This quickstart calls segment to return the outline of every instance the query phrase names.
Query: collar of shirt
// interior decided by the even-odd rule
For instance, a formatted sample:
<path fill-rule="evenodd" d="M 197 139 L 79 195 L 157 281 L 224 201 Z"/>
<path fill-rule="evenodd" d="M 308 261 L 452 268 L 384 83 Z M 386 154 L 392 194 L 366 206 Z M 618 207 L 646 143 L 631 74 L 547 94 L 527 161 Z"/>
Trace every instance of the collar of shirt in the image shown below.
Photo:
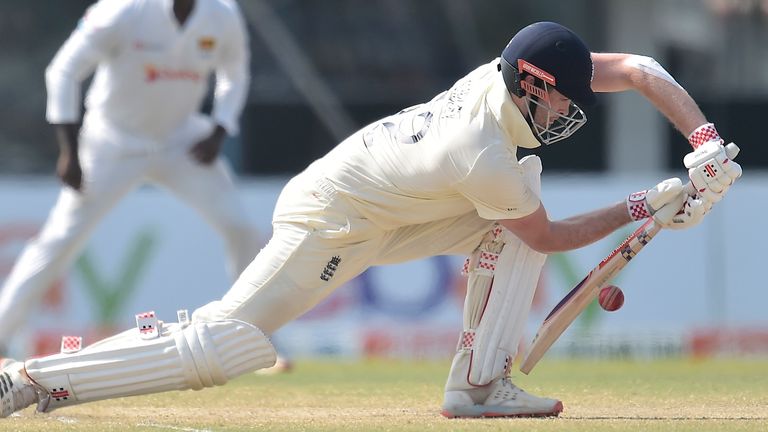
<path fill-rule="evenodd" d="M 191 11 L 184 24 L 180 24 L 175 14 L 174 9 L 175 0 L 162 0 L 162 6 L 165 12 L 178 31 L 182 31 L 189 27 L 191 22 L 195 19 L 195 17 L 201 14 L 201 10 L 204 2 L 201 0 L 195 0 Z"/>
<path fill-rule="evenodd" d="M 494 76 L 492 85 L 487 94 L 487 104 L 491 112 L 496 119 L 507 138 L 507 144 L 511 147 L 521 147 L 530 149 L 539 147 L 541 144 L 534 136 L 525 118 L 513 101 L 509 93 L 503 80 L 502 74 L 499 72 Z"/>

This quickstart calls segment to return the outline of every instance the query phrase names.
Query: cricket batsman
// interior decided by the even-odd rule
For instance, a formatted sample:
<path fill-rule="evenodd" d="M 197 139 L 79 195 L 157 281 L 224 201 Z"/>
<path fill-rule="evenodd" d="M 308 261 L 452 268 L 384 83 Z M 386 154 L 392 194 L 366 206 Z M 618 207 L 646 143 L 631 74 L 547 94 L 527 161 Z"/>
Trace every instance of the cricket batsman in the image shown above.
<path fill-rule="evenodd" d="M 3 416 L 33 404 L 44 412 L 69 405 L 117 397 L 221 385 L 245 372 L 270 366 L 276 359 L 268 335 L 313 307 L 335 289 L 370 267 L 444 254 L 469 255 L 467 294 L 464 309 L 464 325 L 446 382 L 442 414 L 447 417 L 522 416 L 556 416 L 564 409 L 561 401 L 528 394 L 510 381 L 509 372 L 530 306 L 537 281 L 547 254 L 576 249 L 598 240 L 630 222 L 652 217 L 666 228 L 679 229 L 696 226 L 715 202 L 720 201 L 741 173 L 740 165 L 727 158 L 722 140 L 684 89 L 654 59 L 633 54 L 591 53 L 578 36 L 558 23 L 538 22 L 518 31 L 498 57 L 480 66 L 428 102 L 406 109 L 362 128 L 288 182 L 275 207 L 271 240 L 223 297 L 196 310 L 189 321 L 161 325 L 154 316 L 139 315 L 136 327 L 78 351 L 12 363 L 0 371 L 0 380 L 8 386 L 2 397 Z M 517 159 L 517 148 L 534 148 L 567 139 L 587 121 L 581 107 L 595 102 L 595 92 L 630 91 L 639 91 L 698 148 L 686 160 L 695 192 L 689 192 L 678 178 L 668 179 L 606 207 L 558 221 L 550 220 L 540 196 L 541 160 L 535 156 Z"/>

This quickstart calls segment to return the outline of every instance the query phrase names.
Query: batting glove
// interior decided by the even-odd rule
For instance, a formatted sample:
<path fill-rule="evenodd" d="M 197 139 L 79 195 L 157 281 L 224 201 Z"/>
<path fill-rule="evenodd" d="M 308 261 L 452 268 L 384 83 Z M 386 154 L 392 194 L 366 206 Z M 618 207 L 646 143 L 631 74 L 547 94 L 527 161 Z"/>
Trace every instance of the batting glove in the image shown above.
<path fill-rule="evenodd" d="M 703 197 L 713 203 L 720 201 L 730 187 L 742 174 L 742 169 L 740 165 L 729 158 L 725 147 L 720 142 L 712 140 L 702 145 L 684 158 L 684 162 L 689 171 L 689 177 L 696 191 Z"/>
<path fill-rule="evenodd" d="M 683 162 L 689 173 L 691 181 L 698 193 L 702 195 L 708 202 L 710 206 L 721 199 L 735 180 L 741 176 L 742 172 L 740 165 L 732 160 L 738 152 L 738 148 L 731 144 L 724 146 L 724 141 L 711 122 L 697 127 L 688 137 L 690 144 L 695 149 L 684 157 Z M 729 146 L 735 148 L 735 154 L 732 148 L 730 156 L 728 150 Z"/>
<path fill-rule="evenodd" d="M 675 202 L 671 202 L 665 205 L 656 212 L 653 216 L 656 223 L 667 229 L 686 229 L 698 225 L 713 205 L 702 198 L 694 198 L 683 191 L 684 201 L 682 208 L 678 207 Z"/>
<path fill-rule="evenodd" d="M 652 188 L 647 190 L 636 192 L 628 196 L 626 200 L 627 209 L 631 219 L 635 221 L 645 219 L 654 215 L 658 210 L 667 205 L 674 207 L 676 212 L 682 208 L 687 195 L 684 191 L 682 181 L 678 178 L 671 178 L 661 182 Z"/>

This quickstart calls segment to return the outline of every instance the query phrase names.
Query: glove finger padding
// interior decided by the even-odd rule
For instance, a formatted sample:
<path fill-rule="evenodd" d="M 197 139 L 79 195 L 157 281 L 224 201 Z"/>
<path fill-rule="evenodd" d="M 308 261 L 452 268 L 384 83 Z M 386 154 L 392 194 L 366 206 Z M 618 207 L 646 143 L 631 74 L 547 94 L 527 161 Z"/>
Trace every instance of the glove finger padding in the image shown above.
<path fill-rule="evenodd" d="M 671 178 L 661 182 L 652 188 L 647 190 L 634 193 L 629 195 L 626 201 L 628 212 L 633 221 L 639 220 L 647 218 L 651 216 L 659 209 L 670 203 L 676 203 L 678 211 L 682 207 L 683 201 L 683 188 L 682 181 L 678 178 Z"/>
<path fill-rule="evenodd" d="M 657 211 L 653 215 L 655 221 L 664 227 L 666 225 L 672 222 L 672 220 L 676 214 L 680 212 L 684 205 L 688 196 L 683 190 L 674 197 L 674 198 L 664 205 Z"/>
<path fill-rule="evenodd" d="M 742 169 L 740 165 L 734 161 L 730 159 L 726 159 L 723 163 L 723 168 L 725 169 L 725 173 L 730 179 L 730 185 L 732 185 L 737 179 L 741 177 L 743 173 Z"/>
<path fill-rule="evenodd" d="M 695 198 L 683 193 L 681 197 L 683 201 L 682 208 L 675 205 L 677 203 L 670 203 L 657 211 L 654 215 L 654 220 L 664 228 L 671 229 L 686 229 L 698 225 L 711 208 L 711 203 L 708 203 L 705 199 Z"/>
<path fill-rule="evenodd" d="M 698 193 L 702 195 L 705 199 L 715 202 L 720 201 L 727 191 L 730 186 L 742 175 L 742 170 L 740 165 L 723 155 L 718 156 L 705 162 L 698 166 L 689 170 L 689 176 L 693 185 Z"/>

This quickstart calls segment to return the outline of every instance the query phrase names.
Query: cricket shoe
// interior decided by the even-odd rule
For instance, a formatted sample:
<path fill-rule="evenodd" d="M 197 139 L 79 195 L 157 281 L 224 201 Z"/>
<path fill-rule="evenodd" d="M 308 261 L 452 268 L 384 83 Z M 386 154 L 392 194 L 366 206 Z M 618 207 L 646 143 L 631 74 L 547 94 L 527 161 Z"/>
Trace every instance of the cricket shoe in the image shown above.
<path fill-rule="evenodd" d="M 487 386 L 469 390 L 453 390 L 445 392 L 445 398 L 442 411 L 442 415 L 448 418 L 506 417 L 538 417 L 557 416 L 564 409 L 561 401 L 553 399 L 534 396 L 526 392 L 511 382 L 507 376 Z"/>
<path fill-rule="evenodd" d="M 23 371 L 25 365 L 21 362 L 15 361 L 3 366 L 0 370 L 0 417 L 4 418 L 9 416 L 13 413 L 39 402 L 38 389 L 28 379 Z"/>

